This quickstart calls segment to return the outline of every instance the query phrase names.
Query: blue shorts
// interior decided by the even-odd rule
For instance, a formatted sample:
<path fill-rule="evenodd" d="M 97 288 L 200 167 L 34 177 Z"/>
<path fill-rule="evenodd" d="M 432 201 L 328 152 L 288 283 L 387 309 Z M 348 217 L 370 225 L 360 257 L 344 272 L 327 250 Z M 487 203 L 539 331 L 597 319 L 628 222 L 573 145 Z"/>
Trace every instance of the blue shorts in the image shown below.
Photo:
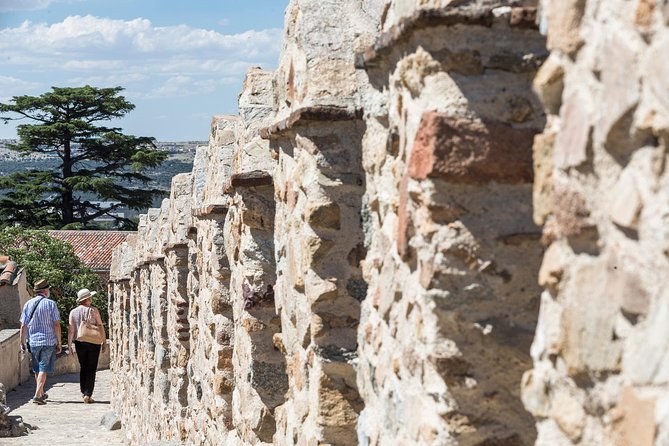
<path fill-rule="evenodd" d="M 56 346 L 31 346 L 32 364 L 32 369 L 33 373 L 44 372 L 49 373 L 53 373 L 56 359 Z"/>

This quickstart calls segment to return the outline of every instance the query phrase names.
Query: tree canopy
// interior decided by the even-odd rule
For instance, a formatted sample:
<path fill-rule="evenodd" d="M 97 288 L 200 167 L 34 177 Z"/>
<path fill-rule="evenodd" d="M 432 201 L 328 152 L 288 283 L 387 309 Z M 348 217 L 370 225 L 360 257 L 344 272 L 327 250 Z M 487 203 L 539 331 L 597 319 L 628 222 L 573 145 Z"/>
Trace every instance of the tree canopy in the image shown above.
<path fill-rule="evenodd" d="M 159 166 L 167 157 L 167 153 L 157 150 L 154 138 L 125 135 L 121 128 L 105 125 L 111 120 L 123 117 L 136 107 L 119 94 L 123 87 L 103 88 L 86 86 L 73 88 L 52 87 L 52 90 L 39 96 L 15 96 L 6 104 L 0 102 L 0 120 L 5 122 L 27 120 L 17 126 L 19 142 L 8 147 L 22 154 L 42 154 L 56 156 L 61 160 L 58 170 L 34 170 L 16 173 L 0 179 L 0 218 L 10 225 L 17 224 L 33 228 L 89 227 L 96 218 L 108 216 L 126 228 L 133 228 L 134 222 L 115 214 L 116 210 L 123 207 L 139 210 L 149 207 L 154 197 L 160 196 L 164 192 L 146 187 L 151 179 L 145 174 L 147 169 Z"/>
<path fill-rule="evenodd" d="M 26 271 L 29 285 L 42 278 L 47 279 L 51 287 L 51 293 L 57 303 L 61 316 L 62 329 L 66 330 L 69 311 L 76 306 L 76 294 L 79 289 L 87 288 L 98 293 L 92 298 L 93 303 L 100 311 L 103 320 L 107 321 L 107 303 L 104 285 L 98 276 L 89 268 L 82 264 L 69 243 L 50 237 L 46 231 L 34 230 L 28 230 L 17 227 L 6 227 L 0 230 L 0 254 L 7 255 Z"/>

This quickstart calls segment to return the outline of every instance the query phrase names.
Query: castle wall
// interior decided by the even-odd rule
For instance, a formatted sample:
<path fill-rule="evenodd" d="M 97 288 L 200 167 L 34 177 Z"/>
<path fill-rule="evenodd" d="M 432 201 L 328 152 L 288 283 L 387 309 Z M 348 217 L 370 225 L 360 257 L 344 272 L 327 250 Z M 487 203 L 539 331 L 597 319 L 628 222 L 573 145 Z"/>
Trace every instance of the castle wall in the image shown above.
<path fill-rule="evenodd" d="M 665 160 L 669 118 L 666 59 L 668 10 L 657 2 L 577 0 L 562 1 L 448 0 L 292 0 L 286 10 L 284 43 L 276 72 L 250 68 L 239 99 L 239 116 L 214 116 L 209 145 L 198 149 L 192 172 L 174 177 L 170 198 L 141 218 L 139 233 L 115 250 L 110 301 L 114 406 L 135 443 L 172 439 L 189 444 L 262 445 L 362 444 L 509 445 L 666 444 L 667 308 L 663 284 L 667 271 Z"/>
<path fill-rule="evenodd" d="M 542 2 L 541 22 L 546 31 L 550 55 L 533 82 L 548 114 L 545 130 L 535 141 L 534 218 L 543 228 L 543 239 L 547 247 L 538 277 L 543 289 L 539 322 L 531 352 L 535 367 L 523 379 L 523 402 L 537 419 L 538 445 L 660 445 L 669 442 L 666 408 L 668 403 L 667 309 L 666 280 L 669 264 L 667 258 L 667 173 L 665 168 L 669 117 L 669 67 L 666 56 L 669 52 L 668 9 L 664 3 L 645 1 L 588 1 Z"/>
<path fill-rule="evenodd" d="M 531 18 L 535 8 L 508 7 L 508 2 L 464 2 L 463 6 L 394 1 L 387 4 L 383 30 L 376 43 L 359 56 L 358 65 L 366 70 L 373 89 L 365 100 L 366 131 L 363 142 L 363 162 L 367 179 L 363 219 L 367 254 L 363 267 L 369 288 L 358 333 L 359 355 L 358 381 L 365 404 L 358 427 L 360 444 L 532 444 L 536 434 L 531 416 L 523 409 L 519 393 L 521 376 L 530 365 L 529 349 L 538 311 L 539 289 L 535 281 L 542 250 L 538 229 L 532 220 L 532 140 L 544 125 L 544 113 L 531 91 L 531 79 L 545 57 L 545 43 Z"/>

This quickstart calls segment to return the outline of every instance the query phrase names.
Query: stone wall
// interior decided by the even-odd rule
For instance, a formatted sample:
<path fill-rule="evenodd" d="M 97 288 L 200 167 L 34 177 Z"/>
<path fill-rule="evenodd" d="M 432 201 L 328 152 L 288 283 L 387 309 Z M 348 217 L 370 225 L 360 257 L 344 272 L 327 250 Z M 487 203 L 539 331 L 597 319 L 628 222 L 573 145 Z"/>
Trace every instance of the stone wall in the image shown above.
<path fill-rule="evenodd" d="M 8 284 L 0 284 L 0 330 L 7 329 L 19 328 L 21 312 L 24 305 L 31 297 L 28 291 L 26 280 L 26 274 L 23 269 L 19 268 L 12 283 Z"/>
<path fill-rule="evenodd" d="M 0 382 L 8 392 L 20 384 L 28 380 L 31 376 L 29 369 L 30 360 L 27 354 L 20 354 L 20 342 L 19 329 L 5 329 L 0 331 Z"/>
<path fill-rule="evenodd" d="M 540 291 L 535 281 L 542 250 L 539 230 L 532 221 L 532 140 L 544 125 L 544 113 L 531 91 L 531 80 L 545 56 L 545 42 L 534 23 L 534 7 L 509 7 L 510 2 L 460 2 L 463 6 L 415 5 L 396 0 L 387 5 L 381 33 L 375 44 L 359 56 L 358 65 L 366 70 L 373 89 L 365 105 L 366 129 L 363 144 L 363 160 L 367 181 L 363 219 L 367 252 L 364 264 L 365 279 L 369 286 L 358 337 L 359 361 L 358 379 L 365 405 L 358 428 L 361 444 L 533 444 L 535 434 L 533 418 L 523 409 L 519 393 L 522 373 L 530 366 L 529 348 L 535 327 Z"/>
<path fill-rule="evenodd" d="M 669 306 L 665 283 L 669 268 L 667 249 L 669 239 L 666 159 L 669 130 L 669 9 L 665 1 L 544 1 L 541 22 L 547 33 L 547 44 L 551 54 L 533 82 L 548 115 L 545 131 L 535 141 L 534 218 L 543 228 L 543 239 L 547 247 L 538 279 L 544 288 L 536 336 L 531 351 L 535 366 L 523 379 L 523 402 L 537 419 L 538 445 L 669 445 L 668 395 L 669 357 L 667 353 Z"/>
<path fill-rule="evenodd" d="M 284 44 L 276 72 L 249 68 L 239 99 L 239 116 L 214 116 L 208 146 L 198 148 L 192 172 L 174 177 L 170 198 L 141 218 L 138 234 L 115 250 L 110 300 L 114 402 L 133 444 L 152 441 L 234 445 L 384 445 L 389 444 L 486 445 L 667 444 L 667 307 L 662 284 L 667 271 L 665 156 L 669 122 L 667 50 L 667 7 L 651 1 L 532 0 L 292 0 L 286 10 Z"/>
<path fill-rule="evenodd" d="M 353 444 L 356 440 L 356 421 L 363 404 L 357 389 L 355 366 L 357 351 L 356 335 L 360 316 L 360 302 L 366 296 L 366 285 L 362 279 L 360 261 L 364 256 L 363 236 L 360 221 L 365 180 L 361 162 L 364 127 L 361 108 L 364 77 L 355 68 L 354 55 L 369 42 L 374 23 L 357 2 L 303 0 L 291 2 L 286 13 L 286 36 L 276 79 L 278 107 L 274 123 L 264 131 L 278 157 L 274 188 L 276 204 L 275 229 L 276 273 L 276 310 L 280 318 L 281 332 L 277 338 L 285 355 L 288 386 L 285 403 L 277 409 L 277 434 L 274 438 L 275 444 Z M 332 50 L 323 54 L 324 46 Z"/>
<path fill-rule="evenodd" d="M 30 377 L 29 366 L 30 359 L 28 354 L 20 354 L 20 339 L 19 332 L 21 312 L 24 304 L 31 298 L 27 288 L 25 270 L 16 267 L 16 273 L 6 275 L 13 280 L 9 283 L 0 285 L 0 385 L 4 385 L 5 391 L 10 391 Z"/>

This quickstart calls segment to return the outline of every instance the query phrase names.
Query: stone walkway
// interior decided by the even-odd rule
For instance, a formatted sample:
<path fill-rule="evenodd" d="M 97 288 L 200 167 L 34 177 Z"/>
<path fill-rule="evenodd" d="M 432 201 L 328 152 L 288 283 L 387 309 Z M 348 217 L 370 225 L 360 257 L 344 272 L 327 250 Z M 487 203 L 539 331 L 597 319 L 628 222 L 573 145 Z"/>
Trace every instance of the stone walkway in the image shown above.
<path fill-rule="evenodd" d="M 110 371 L 98 371 L 94 396 L 96 404 L 84 404 L 80 396 L 78 374 L 62 375 L 48 378 L 47 382 L 48 404 L 41 406 L 30 401 L 34 393 L 34 381 L 27 382 L 7 394 L 7 402 L 11 409 L 10 416 L 22 416 L 24 423 L 38 427 L 27 436 L 16 438 L 0 438 L 1 445 L 38 445 L 42 446 L 103 445 L 119 446 L 124 444 L 124 436 L 122 431 L 108 431 L 100 425 L 101 418 L 110 408 Z"/>

